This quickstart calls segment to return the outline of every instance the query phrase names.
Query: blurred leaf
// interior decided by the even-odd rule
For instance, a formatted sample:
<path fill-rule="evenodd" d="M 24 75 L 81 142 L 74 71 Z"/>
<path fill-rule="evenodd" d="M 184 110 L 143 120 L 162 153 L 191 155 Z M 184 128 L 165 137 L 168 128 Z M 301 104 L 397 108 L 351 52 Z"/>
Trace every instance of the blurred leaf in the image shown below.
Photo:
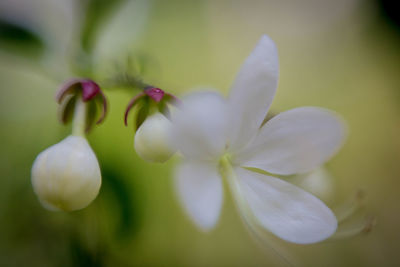
<path fill-rule="evenodd" d="M 44 209 L 38 202 L 32 191 L 31 185 L 28 183 L 14 184 L 6 189 L 12 193 L 6 198 L 7 204 L 0 211 L 0 223 L 2 231 L 0 229 L 0 244 L 3 245 L 0 250 L 0 266 L 60 266 L 56 264 L 63 262 L 68 266 L 69 262 L 68 251 L 68 237 L 70 233 L 70 225 L 65 222 L 63 215 L 50 212 Z M 15 172 L 23 173 L 27 172 L 22 168 Z M 21 207 L 27 210 L 21 213 Z"/>
<path fill-rule="evenodd" d="M 116 237 L 121 240 L 126 240 L 138 231 L 140 224 L 140 208 L 138 204 L 139 199 L 135 191 L 132 191 L 130 187 L 126 184 L 125 178 L 120 169 L 103 164 L 102 172 L 103 174 L 103 186 L 102 188 L 103 194 L 108 195 L 107 200 L 109 199 L 113 200 L 114 206 L 113 211 L 117 211 L 119 217 L 117 220 L 117 225 L 115 231 Z"/>
<path fill-rule="evenodd" d="M 102 259 L 104 258 L 105 254 L 104 252 L 100 253 L 94 253 L 84 246 L 80 239 L 79 240 L 78 236 L 73 236 L 71 239 L 70 244 L 70 248 L 71 258 L 73 265 L 73 266 L 82 267 L 98 267 L 105 266 Z"/>
<path fill-rule="evenodd" d="M 109 76 L 110 71 L 114 68 L 116 62 L 122 62 L 119 60 L 124 59 L 134 51 L 140 37 L 145 30 L 152 1 L 135 1 L 125 1 L 117 6 L 114 13 L 108 18 L 107 23 L 103 23 L 101 27 L 98 28 L 98 33 L 93 41 L 93 46 L 91 49 L 93 64 L 96 68 L 96 74 L 99 75 Z"/>
<path fill-rule="evenodd" d="M 160 73 L 160 63 L 154 57 L 147 53 L 143 51 L 138 51 L 133 54 L 127 58 L 127 65 L 126 63 L 127 68 L 127 72 L 137 75 L 139 76 L 137 77 L 143 77 L 146 73 L 147 75 L 150 71 L 154 74 L 155 73 Z"/>
<path fill-rule="evenodd" d="M 377 0 L 379 8 L 378 11 L 380 12 L 380 16 L 383 18 L 384 22 L 392 26 L 400 33 L 400 14 L 399 9 L 396 4 L 397 3 L 396 1 L 384 0 Z"/>
<path fill-rule="evenodd" d="M 83 48 L 86 52 L 90 52 L 93 48 L 96 37 L 98 30 L 107 19 L 114 11 L 115 7 L 116 7 L 122 2 L 127 0 L 116 0 L 112 1 L 106 0 L 88 0 L 86 14 L 81 34 Z"/>
<path fill-rule="evenodd" d="M 10 52 L 21 54 L 31 57 L 38 58 L 43 54 L 44 50 L 44 44 L 40 37 L 27 29 L 17 25 L 4 21 L 0 19 L 0 48 Z"/>

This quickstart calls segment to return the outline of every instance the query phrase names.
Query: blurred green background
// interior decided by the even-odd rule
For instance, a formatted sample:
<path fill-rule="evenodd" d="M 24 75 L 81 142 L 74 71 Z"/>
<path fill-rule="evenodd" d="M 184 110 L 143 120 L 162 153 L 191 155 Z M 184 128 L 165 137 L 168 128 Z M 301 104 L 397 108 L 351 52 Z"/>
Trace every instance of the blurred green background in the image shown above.
<path fill-rule="evenodd" d="M 307 105 L 320 106 L 336 110 L 348 122 L 350 134 L 342 150 L 325 166 L 335 179 L 335 199 L 332 205 L 342 202 L 361 188 L 366 194 L 366 213 L 376 216 L 377 224 L 370 233 L 346 239 L 305 246 L 281 243 L 295 260 L 294 266 L 400 266 L 400 189 L 400 33 L 398 13 L 390 1 L 357 0 L 253 1 L 169 1 L 87 0 L 83 1 L 45 0 L 1 0 L 0 5 L 0 223 L 0 266 L 278 266 L 286 263 L 269 248 L 259 246 L 247 232 L 230 198 L 226 198 L 218 226 L 208 234 L 200 232 L 185 215 L 174 193 L 172 175 L 176 157 L 165 164 L 151 164 L 140 159 L 133 150 L 134 129 L 123 126 L 123 112 L 129 100 L 138 91 L 109 85 L 112 78 L 123 72 L 138 75 L 148 82 L 180 96 L 199 87 L 216 88 L 226 95 L 241 64 L 263 34 L 268 34 L 277 44 L 280 60 L 280 84 L 271 110 L 276 112 Z M 37 154 L 69 134 L 70 128 L 58 123 L 54 94 L 64 79 L 78 76 L 91 77 L 102 85 L 110 101 L 110 111 L 105 122 L 87 137 L 99 159 L 103 176 L 103 184 L 99 196 L 87 209 L 72 213 L 50 212 L 42 208 L 33 192 L 30 181 L 30 168 Z"/>

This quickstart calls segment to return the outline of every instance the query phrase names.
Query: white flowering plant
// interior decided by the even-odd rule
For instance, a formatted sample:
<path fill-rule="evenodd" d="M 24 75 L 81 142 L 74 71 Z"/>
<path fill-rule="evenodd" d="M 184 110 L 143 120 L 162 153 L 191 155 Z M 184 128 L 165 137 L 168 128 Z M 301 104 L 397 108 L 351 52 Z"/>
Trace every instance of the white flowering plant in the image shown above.
<path fill-rule="evenodd" d="M 340 116 L 333 111 L 316 107 L 300 107 L 270 117 L 268 112 L 277 88 L 279 67 L 276 44 L 265 34 L 244 63 L 233 84 L 228 99 L 211 90 L 193 93 L 180 100 L 173 95 L 134 77 L 130 77 L 130 86 L 142 90 L 128 103 L 123 120 L 127 126 L 129 115 L 133 109 L 135 130 L 134 147 L 139 156 L 146 161 L 163 163 L 177 151 L 184 157 L 175 174 L 176 191 L 185 210 L 199 228 L 205 231 L 214 228 L 219 218 L 224 197 L 224 183 L 228 186 L 241 216 L 251 231 L 259 235 L 264 231 L 268 231 L 289 242 L 303 244 L 320 242 L 332 236 L 338 227 L 338 220 L 332 210 L 312 192 L 328 191 L 332 189 L 322 177 L 320 167 L 337 152 L 343 143 L 346 135 L 346 126 Z M 100 168 L 95 155 L 86 140 L 85 135 L 95 123 L 103 122 L 107 109 L 106 97 L 98 85 L 90 79 L 75 79 L 63 84 L 56 97 L 60 105 L 60 118 L 63 123 L 73 121 L 72 135 L 41 153 L 35 161 L 32 170 L 32 185 L 42 204 L 48 209 L 70 211 L 83 208 L 90 204 L 99 192 L 101 181 Z M 101 116 L 96 116 L 99 105 L 101 109 Z M 177 107 L 171 111 L 171 106 Z M 314 175 L 307 175 L 313 171 Z"/>
<path fill-rule="evenodd" d="M 39 265 L 62 261 L 74 265 L 130 265 L 132 259 L 143 264 L 153 265 L 160 260 L 164 264 L 231 265 L 259 265 L 246 240 L 234 241 L 241 237 L 242 228 L 268 248 L 263 255 L 275 250 L 289 265 L 295 261 L 285 248 L 296 248 L 296 254 L 317 246 L 297 246 L 341 239 L 370 231 L 375 222 L 373 217 L 364 217 L 364 195 L 361 190 L 346 201 L 344 187 L 351 191 L 351 183 L 341 184 L 335 169 L 338 163 L 352 166 L 356 158 L 346 151 L 332 163 L 328 163 L 342 147 L 347 135 L 347 124 L 337 112 L 320 107 L 298 107 L 284 112 L 274 100 L 278 88 L 279 66 L 277 45 L 265 34 L 244 62 L 229 90 L 216 89 L 212 86 L 184 95 L 184 89 L 199 85 L 199 81 L 214 84 L 222 81 L 231 71 L 236 60 L 232 55 L 268 28 L 262 23 L 272 20 L 261 11 L 266 4 L 234 3 L 225 14 L 225 3 L 165 3 L 161 1 L 118 1 L 11 0 L 0 3 L 0 54 L 4 65 L 0 72 L 4 89 L 3 104 L 4 176 L 11 179 L 3 179 L 4 215 L 0 218 L 7 234 L 1 235 L 7 243 L 14 234 L 33 241 L 43 254 L 44 261 L 25 248 L 17 253 Z M 326 82 L 326 87 L 314 96 L 314 104 L 325 106 L 322 95 L 349 89 L 341 83 L 327 82 L 323 70 L 331 70 L 326 43 L 318 43 L 306 30 L 307 38 L 289 37 L 305 43 L 285 46 L 286 39 L 278 43 L 293 60 L 281 70 L 286 72 L 288 66 L 307 65 L 303 72 L 291 74 L 301 76 L 305 81 L 311 77 L 315 85 Z M 238 38 L 220 32 L 231 26 L 223 22 L 231 15 L 230 22 L 243 24 L 247 33 L 241 42 L 231 42 Z M 52 90 L 59 87 L 56 97 L 59 121 L 64 125 L 71 124 L 71 131 L 53 125 L 51 109 L 55 111 Z M 307 88 L 300 88 L 292 97 L 296 106 L 315 90 L 313 85 Z M 320 62 L 314 57 L 302 58 L 299 49 L 320 48 L 314 55 L 328 56 Z M 13 227 L 15 219 L 8 213 L 16 213 L 25 222 L 15 226 L 14 233 L 8 231 L 7 222 Z M 151 257 L 140 247 L 159 243 Z M 346 105 L 353 106 L 352 94 L 341 104 L 340 110 L 346 114 Z M 282 26 L 267 30 L 277 38 L 282 38 Z M 140 231 L 144 233 L 137 242 L 124 242 Z M 231 257 L 223 252 L 241 247 L 241 252 Z M 333 75 L 348 73 L 346 68 L 338 68 Z M 361 173 L 345 172 L 344 180 Z M 217 257 L 209 264 L 209 256 L 214 253 L 221 255 Z M 337 107 L 337 100 L 332 98 L 330 107 Z M 352 86 L 364 89 L 356 79 Z M 254 11 L 262 13 L 260 19 L 252 15 Z M 46 261 L 52 247 L 53 260 Z M 8 188 L 9 183 L 25 187 Z M 20 212 L 20 207 L 30 210 L 27 214 Z M 322 72 L 313 71 L 314 62 Z M 336 97 L 343 99 L 342 93 L 335 93 Z M 204 243 L 216 241 L 208 248 Z M 14 158 L 26 158 L 17 163 Z"/>

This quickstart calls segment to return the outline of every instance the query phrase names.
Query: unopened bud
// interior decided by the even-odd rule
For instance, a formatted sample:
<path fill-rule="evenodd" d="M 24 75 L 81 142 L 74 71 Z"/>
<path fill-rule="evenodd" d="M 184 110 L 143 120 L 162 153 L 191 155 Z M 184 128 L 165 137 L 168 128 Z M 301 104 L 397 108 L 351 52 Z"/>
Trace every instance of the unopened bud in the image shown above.
<path fill-rule="evenodd" d="M 170 121 L 162 114 L 158 112 L 148 117 L 138 129 L 135 136 L 134 145 L 135 149 L 139 156 L 148 161 L 155 162 L 164 162 L 168 160 L 175 152 L 172 148 L 169 141 L 169 132 L 172 125 Z"/>
<path fill-rule="evenodd" d="M 89 205 L 97 197 L 101 184 L 101 174 L 99 165 L 95 155 L 85 138 L 80 136 L 68 136 L 66 139 L 46 149 L 37 156 L 32 168 L 32 182 L 33 188 L 40 201 L 44 207 L 50 210 L 57 210 L 70 211 L 82 209 Z"/>

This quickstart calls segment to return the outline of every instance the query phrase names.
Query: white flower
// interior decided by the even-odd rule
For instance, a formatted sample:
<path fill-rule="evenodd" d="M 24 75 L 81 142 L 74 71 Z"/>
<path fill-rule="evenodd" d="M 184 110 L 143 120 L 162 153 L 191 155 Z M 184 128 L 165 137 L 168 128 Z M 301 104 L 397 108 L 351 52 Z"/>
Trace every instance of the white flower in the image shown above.
<path fill-rule="evenodd" d="M 184 99 L 183 110 L 173 115 L 172 141 L 185 158 L 184 162 L 178 168 L 176 178 L 178 194 L 187 212 L 197 225 L 204 230 L 212 229 L 218 220 L 223 200 L 223 186 L 222 177 L 226 177 L 244 220 L 253 228 L 261 226 L 286 241 L 303 244 L 318 242 L 332 235 L 337 228 L 337 221 L 331 210 L 318 198 L 298 187 L 274 176 L 309 172 L 328 160 L 339 148 L 346 133 L 342 121 L 332 112 L 321 108 L 311 107 L 296 108 L 279 114 L 263 125 L 264 120 L 275 93 L 278 79 L 278 59 L 276 47 L 269 37 L 263 36 L 254 50 L 244 63 L 232 87 L 228 101 L 215 92 L 202 92 L 193 94 Z"/>
<path fill-rule="evenodd" d="M 56 210 L 71 211 L 84 208 L 90 204 L 97 196 L 101 185 L 101 176 L 99 164 L 95 155 L 85 138 L 80 136 L 68 136 L 66 139 L 46 149 L 37 156 L 32 168 L 32 184 L 35 192 L 43 206 L 51 210 Z"/>
<path fill-rule="evenodd" d="M 135 134 L 134 142 L 134 146 L 136 151 L 140 157 L 148 161 L 155 162 L 164 162 L 168 160 L 176 151 L 170 146 L 168 138 L 170 129 L 171 127 L 171 123 L 165 116 L 158 112 L 146 118 Z"/>

